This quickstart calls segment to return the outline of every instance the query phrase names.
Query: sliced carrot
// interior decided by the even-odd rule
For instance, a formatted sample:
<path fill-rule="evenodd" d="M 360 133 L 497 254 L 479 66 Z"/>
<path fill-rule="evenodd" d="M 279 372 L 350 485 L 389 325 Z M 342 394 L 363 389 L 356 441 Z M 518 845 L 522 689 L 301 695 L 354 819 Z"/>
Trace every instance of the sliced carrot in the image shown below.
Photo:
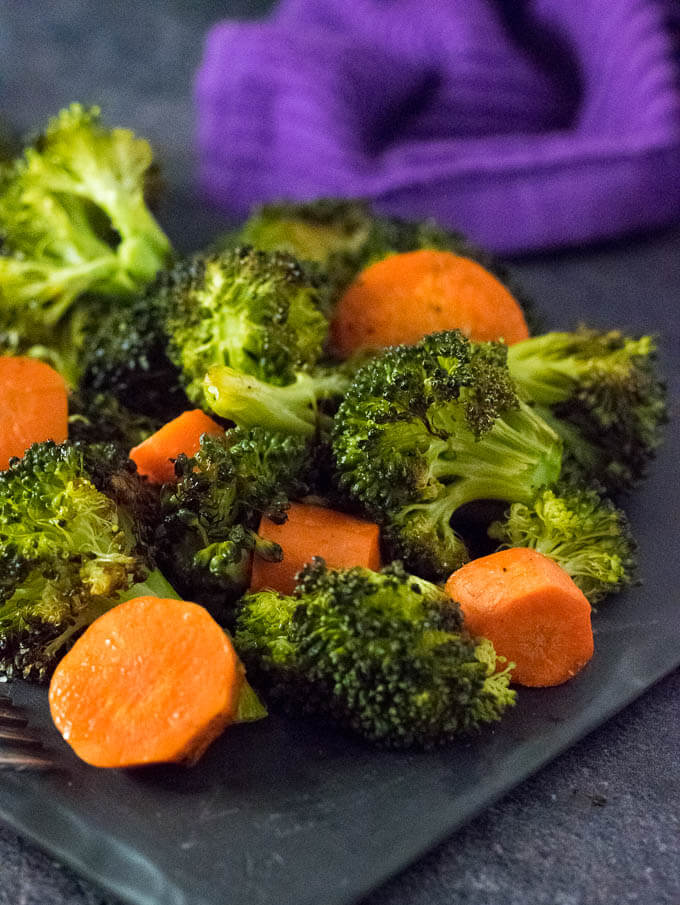
<path fill-rule="evenodd" d="M 541 553 L 527 548 L 509 548 L 472 561 L 452 574 L 446 584 L 446 592 L 461 605 L 467 627 L 472 634 L 491 639 L 498 654 L 514 662 L 513 681 L 526 686 L 549 686 L 561 684 L 575 675 L 592 658 L 594 647 L 591 620 L 591 608 L 585 596 L 561 567 Z"/>
<path fill-rule="evenodd" d="M 94 621 L 59 663 L 49 686 L 49 704 L 55 725 L 78 756 L 91 765 L 101 767 L 127 767 L 166 762 L 193 764 L 236 716 L 244 672 L 230 639 L 204 608 L 187 601 L 140 596 L 118 605 Z"/>
<path fill-rule="evenodd" d="M 414 344 L 428 334 L 443 330 L 458 329 L 471 339 L 478 341 L 503 340 L 509 344 L 528 338 L 529 332 L 521 307 L 504 285 L 492 274 L 475 261 L 449 252 L 428 249 L 393 255 L 366 267 L 343 294 L 337 306 L 331 328 L 332 341 L 337 353 L 345 358 L 362 349 L 372 349 L 401 344 Z"/>
<path fill-rule="evenodd" d="M 379 529 L 377 525 L 338 511 L 310 504 L 292 503 L 288 512 L 288 520 L 283 524 L 277 524 L 266 518 L 262 519 L 259 529 L 260 536 L 278 543 L 283 551 L 283 560 L 278 563 L 269 562 L 255 555 L 253 562 L 251 590 L 270 588 L 285 594 L 291 594 L 295 586 L 295 575 L 315 556 L 321 556 L 330 568 L 345 568 L 360 566 L 375 570 L 380 569 Z"/>
<path fill-rule="evenodd" d="M 173 460 L 183 453 L 190 457 L 200 449 L 200 439 L 203 434 L 219 435 L 224 433 L 223 428 L 201 410 L 197 409 L 185 412 L 166 424 L 130 451 L 130 457 L 137 465 L 139 473 L 146 476 L 152 483 L 167 483 L 175 480 L 175 474 Z"/>
<path fill-rule="evenodd" d="M 11 457 L 21 457 L 33 443 L 51 440 L 59 444 L 67 440 L 68 426 L 68 391 L 65 381 L 57 371 L 47 364 L 37 359 L 18 356 L 0 356 L 0 469 L 7 469 Z"/>

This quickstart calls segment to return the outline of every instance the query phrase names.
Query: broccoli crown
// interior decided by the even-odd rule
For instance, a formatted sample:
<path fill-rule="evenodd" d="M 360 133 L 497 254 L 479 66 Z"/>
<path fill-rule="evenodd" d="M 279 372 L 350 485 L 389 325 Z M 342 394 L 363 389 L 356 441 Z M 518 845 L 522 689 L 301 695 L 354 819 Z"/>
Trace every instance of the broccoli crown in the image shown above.
<path fill-rule="evenodd" d="M 300 573 L 294 597 L 265 590 L 242 598 L 234 641 L 256 686 L 291 713 L 317 714 L 372 741 L 391 747 L 428 747 L 448 741 L 461 732 L 499 718 L 514 701 L 507 670 L 495 674 L 496 658 L 489 642 L 472 638 L 464 631 L 459 607 L 434 585 L 406 573 L 399 564 L 393 564 L 378 573 L 362 568 L 332 571 L 317 559 Z"/>
<path fill-rule="evenodd" d="M 153 283 L 145 293 L 130 301 L 124 301 L 91 319 L 90 339 L 81 355 L 81 375 L 80 384 L 89 395 L 110 394 L 129 410 L 169 421 L 191 406 L 181 385 L 179 369 L 170 360 L 167 353 L 168 341 L 163 324 L 164 311 L 159 309 L 158 283 Z"/>
<path fill-rule="evenodd" d="M 5 250 L 0 259 L 0 293 L 3 309 L 24 312 L 47 326 L 57 323 L 78 297 L 87 292 L 106 295 L 132 294 L 148 283 L 170 258 L 170 244 L 148 209 L 144 195 L 146 175 L 153 161 L 149 144 L 123 129 L 108 130 L 101 124 L 99 109 L 73 104 L 50 121 L 45 131 L 5 173 L 0 186 L 0 228 Z"/>
<path fill-rule="evenodd" d="M 69 400 L 69 441 L 85 444 L 113 444 L 126 454 L 163 425 L 161 420 L 127 409 L 112 393 L 102 392 L 89 393 L 82 391 L 71 393 Z"/>
<path fill-rule="evenodd" d="M 21 460 L 13 459 L 8 469 L 0 473 L 0 627 L 0 669 L 7 675 L 15 674 L 43 678 L 73 635 L 116 602 L 120 594 L 148 576 L 149 565 L 138 520 L 147 514 L 148 501 L 136 485 L 136 474 L 112 446 L 86 447 L 48 442 L 33 445 Z"/>
<path fill-rule="evenodd" d="M 219 615 L 244 591 L 249 579 L 250 552 L 268 559 L 281 560 L 280 546 L 263 541 L 256 533 L 262 514 L 278 522 L 285 521 L 289 498 L 306 493 L 305 471 L 311 460 L 306 442 L 301 438 L 272 433 L 262 428 L 246 430 L 234 428 L 222 436 L 203 435 L 199 451 L 191 458 L 181 454 L 176 461 L 177 483 L 164 486 L 161 494 L 162 518 L 156 534 L 157 550 L 160 562 L 181 591 L 191 595 Z"/>
<path fill-rule="evenodd" d="M 391 348 L 359 370 L 336 415 L 333 432 L 333 449 L 339 485 L 384 527 L 384 538 L 393 555 L 406 561 L 408 568 L 432 578 L 443 579 L 467 559 L 466 547 L 451 527 L 452 516 L 463 504 L 484 499 L 531 503 L 540 487 L 556 481 L 561 469 L 561 442 L 553 430 L 517 397 L 505 360 L 506 348 L 502 343 L 471 343 L 458 330 L 427 335 L 418 345 Z"/>
<path fill-rule="evenodd" d="M 157 286 L 158 302 L 169 343 L 169 356 L 181 372 L 189 397 L 198 404 L 204 404 L 203 378 L 210 367 L 227 365 L 238 371 L 275 385 L 284 385 L 294 381 L 297 370 L 313 365 L 321 355 L 328 331 L 328 321 L 319 309 L 323 289 L 319 282 L 308 274 L 295 259 L 284 253 L 266 253 L 243 247 L 218 254 L 198 254 L 162 276 Z"/>
<path fill-rule="evenodd" d="M 561 483 L 554 488 L 545 488 L 531 504 L 516 503 L 511 506 L 504 519 L 493 523 L 489 529 L 489 536 L 502 542 L 504 546 L 529 547 L 535 549 L 557 562 L 571 577 L 592 604 L 609 594 L 619 592 L 636 581 L 637 548 L 625 513 L 595 489 Z"/>
<path fill-rule="evenodd" d="M 649 461 L 661 441 L 661 429 L 667 418 L 665 388 L 656 371 L 656 347 L 652 337 L 630 338 L 617 330 L 605 331 L 582 328 L 573 332 L 554 332 L 524 340 L 513 345 L 508 351 L 508 366 L 521 394 L 538 405 L 549 409 L 547 417 L 564 439 L 565 453 L 576 463 L 576 472 L 600 483 L 611 492 L 629 488 L 643 476 Z"/>

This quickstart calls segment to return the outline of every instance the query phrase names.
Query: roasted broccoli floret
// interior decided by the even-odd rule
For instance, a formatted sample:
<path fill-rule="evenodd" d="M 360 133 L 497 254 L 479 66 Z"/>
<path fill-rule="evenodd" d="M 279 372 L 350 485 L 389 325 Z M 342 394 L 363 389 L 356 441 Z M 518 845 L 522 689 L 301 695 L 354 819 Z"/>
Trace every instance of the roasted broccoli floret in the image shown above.
<path fill-rule="evenodd" d="M 540 488 L 557 480 L 561 465 L 561 443 L 556 433 L 527 405 L 519 400 L 506 366 L 506 347 L 500 343 L 471 343 L 457 330 L 426 336 L 418 345 L 393 347 L 361 368 L 338 410 L 333 428 L 333 450 L 340 487 L 381 525 L 390 556 L 404 560 L 412 572 L 442 580 L 468 559 L 465 544 L 452 528 L 451 519 L 460 507 L 475 500 L 493 499 L 531 504 Z"/>
<path fill-rule="evenodd" d="M 50 441 L 33 445 L 21 460 L 13 460 L 7 470 L 0 473 L 0 671 L 5 675 L 44 679 L 79 631 L 126 596 L 153 592 L 165 597 L 176 596 L 161 574 L 153 569 L 148 546 L 150 527 L 156 520 L 153 501 L 134 471 L 134 466 L 111 446 L 87 447 L 69 443 L 57 446 Z"/>
<path fill-rule="evenodd" d="M 112 443 L 126 454 L 162 426 L 162 420 L 128 409 L 113 395 L 105 392 L 91 393 L 82 391 L 71 393 L 69 400 L 69 440 L 89 444 Z"/>
<path fill-rule="evenodd" d="M 75 103 L 50 121 L 44 133 L 3 174 L 0 183 L 0 233 L 3 245 L 0 260 L 0 318 L 3 333 L 17 332 L 25 349 L 54 346 L 57 338 L 52 330 L 72 311 L 75 303 L 87 294 L 108 298 L 134 295 L 154 278 L 157 271 L 168 263 L 171 252 L 169 241 L 149 211 L 145 198 L 145 181 L 153 160 L 149 144 L 126 129 L 107 129 L 102 125 L 98 108 L 87 109 Z"/>
<path fill-rule="evenodd" d="M 503 520 L 495 521 L 489 528 L 489 535 L 506 546 L 529 547 L 537 550 L 557 562 L 571 577 L 592 604 L 609 594 L 619 592 L 636 581 L 637 548 L 625 513 L 594 489 L 561 484 L 556 487 L 543 489 L 531 504 L 513 503 Z"/>
<path fill-rule="evenodd" d="M 552 332 L 516 343 L 508 350 L 508 366 L 521 394 L 541 408 L 545 417 L 562 437 L 570 471 L 582 480 L 598 482 L 611 492 L 628 489 L 643 477 L 647 466 L 661 440 L 661 429 L 667 418 L 665 389 L 656 371 L 655 344 L 652 337 L 631 338 L 617 330 L 605 331 L 582 328 L 573 332 Z"/>
<path fill-rule="evenodd" d="M 291 715 L 319 715 L 370 740 L 392 748 L 427 747 L 445 743 L 460 733 L 495 720 L 514 702 L 515 694 L 509 687 L 509 669 L 496 673 L 496 655 L 490 641 L 470 637 L 463 628 L 460 610 L 438 587 L 406 573 L 398 563 L 377 572 L 362 568 L 333 571 L 317 559 L 300 573 L 294 597 L 267 591 L 246 595 L 240 603 L 235 642 L 256 688 L 270 701 L 282 705 Z"/>
<path fill-rule="evenodd" d="M 222 254 L 199 254 L 161 275 L 156 287 L 157 305 L 167 339 L 170 358 L 179 369 L 190 399 L 199 405 L 205 402 L 203 378 L 210 367 L 223 364 L 278 386 L 293 382 L 297 369 L 313 365 L 321 356 L 329 324 L 318 307 L 323 289 L 293 258 L 285 254 L 257 252 L 249 248 L 239 248 Z"/>
<path fill-rule="evenodd" d="M 425 249 L 448 250 L 476 261 L 496 275 L 519 301 L 531 326 L 535 330 L 533 310 L 527 299 L 498 260 L 467 241 L 463 235 L 443 229 L 434 220 L 414 221 L 375 214 L 367 203 L 357 200 L 320 199 L 310 202 L 284 202 L 264 205 L 256 209 L 234 239 L 268 251 L 280 250 L 287 251 L 302 260 L 314 262 L 327 275 L 331 289 L 331 299 L 335 299 L 363 268 L 392 254 Z"/>
<path fill-rule="evenodd" d="M 99 315 L 97 323 L 93 323 L 89 339 L 82 353 L 80 385 L 91 397 L 103 393 L 115 396 L 126 408 L 166 422 L 192 407 L 182 386 L 179 369 L 168 357 L 168 340 L 164 323 L 165 308 L 161 306 L 156 282 L 145 293 L 129 301 L 122 302 Z"/>
<path fill-rule="evenodd" d="M 177 483 L 165 485 L 161 494 L 162 518 L 156 536 L 157 551 L 160 563 L 179 591 L 208 607 L 216 617 L 228 616 L 229 607 L 248 585 L 251 553 L 277 562 L 282 556 L 280 547 L 263 539 L 256 533 L 262 515 L 281 522 L 285 521 L 289 498 L 306 493 L 305 472 L 311 461 L 310 451 L 304 439 L 269 432 L 260 427 L 248 431 L 234 428 L 222 436 L 203 435 L 198 453 L 191 457 L 180 455 L 175 464 Z"/>

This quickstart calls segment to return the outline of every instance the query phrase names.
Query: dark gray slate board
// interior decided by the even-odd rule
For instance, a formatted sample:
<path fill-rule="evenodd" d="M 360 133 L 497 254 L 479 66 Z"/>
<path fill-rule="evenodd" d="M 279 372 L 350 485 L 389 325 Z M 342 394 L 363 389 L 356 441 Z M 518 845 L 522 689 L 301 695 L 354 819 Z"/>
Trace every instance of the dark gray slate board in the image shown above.
<path fill-rule="evenodd" d="M 663 239 L 637 244 L 630 257 L 604 249 L 592 252 L 584 269 L 584 255 L 564 255 L 519 265 L 525 284 L 533 289 L 550 326 L 571 325 L 587 315 L 591 322 L 666 331 L 665 368 L 671 379 L 675 420 L 648 483 L 627 505 L 640 542 L 645 584 L 612 601 L 596 615 L 597 655 L 585 671 L 568 685 L 552 690 L 522 690 L 518 707 L 497 728 L 447 749 L 425 754 L 399 754 L 376 751 L 331 731 L 275 717 L 256 725 L 236 727 L 217 742 L 196 769 L 159 768 L 143 772 L 100 772 L 81 765 L 51 729 L 43 690 L 20 685 L 14 691 L 52 742 L 65 769 L 60 775 L 0 775 L 0 817 L 50 852 L 133 905 L 209 905 L 237 900 L 240 905 L 337 905 L 352 902 L 413 859 L 640 694 L 650 684 L 680 663 L 679 595 L 675 574 L 680 534 L 677 519 L 680 497 L 676 473 L 680 442 L 677 409 L 680 344 L 672 326 L 664 326 L 669 300 L 653 291 L 677 238 L 669 235 L 667 248 Z M 175 198 L 166 215 L 169 224 L 191 219 L 196 244 L 215 227 L 210 214 L 198 207 L 189 213 L 185 199 Z"/>

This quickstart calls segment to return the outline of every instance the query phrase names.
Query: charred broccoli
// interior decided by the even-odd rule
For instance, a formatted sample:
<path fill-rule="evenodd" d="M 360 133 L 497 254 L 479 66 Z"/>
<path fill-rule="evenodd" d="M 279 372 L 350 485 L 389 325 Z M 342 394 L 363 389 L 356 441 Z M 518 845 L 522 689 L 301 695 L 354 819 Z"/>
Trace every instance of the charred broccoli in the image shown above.
<path fill-rule="evenodd" d="M 305 470 L 310 461 L 310 453 L 303 439 L 269 432 L 259 427 L 247 431 L 236 428 L 221 436 L 203 435 L 198 453 L 191 457 L 180 455 L 176 462 L 177 483 L 164 486 L 161 493 L 162 518 L 156 535 L 159 562 L 179 590 L 208 607 L 217 617 L 225 617 L 229 606 L 248 586 L 251 553 L 276 561 L 281 559 L 281 548 L 260 538 L 256 532 L 262 515 L 281 522 L 285 520 L 289 497 L 305 495 Z"/>
<path fill-rule="evenodd" d="M 69 440 L 87 444 L 111 443 L 126 454 L 162 426 L 162 420 L 129 410 L 111 393 L 92 393 L 73 391 L 69 398 L 69 420 L 68 424 Z"/>
<path fill-rule="evenodd" d="M 490 499 L 531 504 L 540 488 L 555 482 L 561 471 L 561 443 L 556 433 L 527 405 L 518 399 L 505 362 L 506 348 L 502 343 L 471 343 L 457 330 L 426 336 L 418 345 L 393 347 L 361 368 L 338 410 L 333 429 L 333 450 L 340 487 L 381 525 L 390 556 L 404 560 L 415 573 L 442 580 L 467 560 L 466 545 L 453 529 L 450 521 L 459 508 L 472 501 Z"/>
<path fill-rule="evenodd" d="M 0 669 L 4 675 L 44 679 L 75 635 L 107 609 L 129 596 L 150 592 L 167 598 L 176 595 L 159 571 L 154 571 L 149 554 L 150 527 L 155 520 L 154 501 L 134 471 L 133 464 L 106 445 L 90 447 L 67 443 L 58 446 L 50 441 L 33 445 L 21 460 L 13 460 L 8 469 L 0 473 Z"/>
<path fill-rule="evenodd" d="M 582 328 L 573 332 L 552 332 L 515 343 L 508 350 L 508 366 L 520 393 L 539 407 L 546 419 L 562 437 L 569 468 L 576 477 L 600 483 L 611 493 L 627 489 L 643 477 L 647 466 L 661 440 L 661 428 L 667 419 L 664 387 L 656 372 L 654 340 L 649 336 L 633 339 L 616 330 L 605 331 Z"/>
<path fill-rule="evenodd" d="M 594 489 L 561 484 L 556 487 L 543 489 L 532 503 L 513 503 L 504 519 L 494 522 L 489 529 L 489 535 L 506 546 L 529 547 L 537 550 L 557 562 L 571 577 L 592 604 L 609 594 L 620 591 L 636 581 L 636 546 L 625 513 Z"/>
<path fill-rule="evenodd" d="M 332 571 L 317 559 L 300 573 L 294 597 L 267 591 L 247 595 L 240 603 L 235 642 L 254 684 L 270 701 L 279 703 L 291 714 L 319 715 L 368 739 L 390 747 L 429 747 L 449 741 L 459 733 L 498 719 L 516 697 L 509 687 L 509 669 L 496 673 L 496 654 L 489 640 L 472 638 L 463 630 L 460 609 L 438 587 L 408 574 L 396 563 L 378 573 L 362 568 Z"/>

